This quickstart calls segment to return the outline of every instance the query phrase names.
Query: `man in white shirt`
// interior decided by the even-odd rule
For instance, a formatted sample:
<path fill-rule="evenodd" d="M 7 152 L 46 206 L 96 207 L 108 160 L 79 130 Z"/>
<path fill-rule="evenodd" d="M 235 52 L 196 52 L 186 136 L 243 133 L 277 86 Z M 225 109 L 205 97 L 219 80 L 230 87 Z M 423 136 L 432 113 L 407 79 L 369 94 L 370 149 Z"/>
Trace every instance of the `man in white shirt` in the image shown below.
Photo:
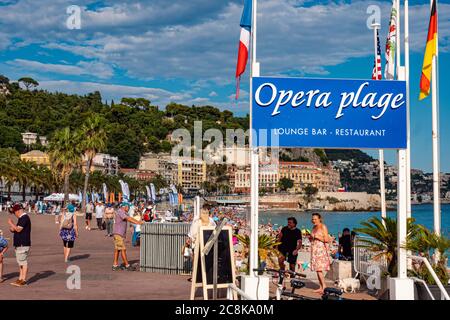
<path fill-rule="evenodd" d="M 97 222 L 98 230 L 103 230 L 103 218 L 105 210 L 105 208 L 102 202 L 98 202 L 95 208 L 95 213 Z"/>
<path fill-rule="evenodd" d="M 86 210 L 85 215 L 86 227 L 84 227 L 88 230 L 90 230 L 90 222 L 92 219 L 92 215 L 94 211 L 94 207 L 93 203 L 90 202 L 86 204 Z"/>

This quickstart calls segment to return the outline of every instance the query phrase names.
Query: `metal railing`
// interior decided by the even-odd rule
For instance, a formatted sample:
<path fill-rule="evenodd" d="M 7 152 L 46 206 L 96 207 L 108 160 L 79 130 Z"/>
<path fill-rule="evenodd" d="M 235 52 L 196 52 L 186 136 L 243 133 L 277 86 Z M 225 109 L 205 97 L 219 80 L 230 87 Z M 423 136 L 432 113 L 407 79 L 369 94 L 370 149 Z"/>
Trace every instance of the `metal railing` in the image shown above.
<path fill-rule="evenodd" d="M 239 295 L 241 296 L 242 300 L 255 300 L 239 288 L 234 284 L 230 284 L 227 290 L 227 299 L 229 300 L 233 300 L 233 294 L 232 292 L 234 291 Z"/>
<path fill-rule="evenodd" d="M 368 271 L 369 266 L 373 265 L 377 265 L 381 270 L 387 270 L 387 261 L 384 259 L 380 259 L 376 261 L 374 259 L 375 253 L 371 251 L 367 248 L 367 244 L 363 241 L 366 239 L 371 239 L 368 237 L 356 236 L 354 239 L 354 248 L 353 246 L 354 254 L 354 269 L 356 276 L 360 275 L 364 277 L 370 276 L 370 273 Z"/>
<path fill-rule="evenodd" d="M 441 292 L 441 294 L 445 299 L 446 300 L 450 300 L 450 298 L 442 283 L 436 274 L 428 260 L 424 257 L 416 256 L 412 255 L 408 255 L 408 258 L 419 261 L 423 262 L 432 276 L 434 280 L 439 288 Z M 412 279 L 419 282 L 420 282 L 425 286 L 433 301 L 434 300 L 435 300 L 434 296 L 432 295 L 430 290 L 428 286 L 425 282 L 425 281 L 415 278 Z"/>
<path fill-rule="evenodd" d="M 187 235 L 189 231 L 190 225 L 186 223 L 145 223 L 141 228 L 140 264 L 140 270 L 146 272 L 152 272 L 168 274 L 190 274 L 192 271 L 192 262 L 190 258 L 183 255 L 182 250 L 186 240 Z"/>

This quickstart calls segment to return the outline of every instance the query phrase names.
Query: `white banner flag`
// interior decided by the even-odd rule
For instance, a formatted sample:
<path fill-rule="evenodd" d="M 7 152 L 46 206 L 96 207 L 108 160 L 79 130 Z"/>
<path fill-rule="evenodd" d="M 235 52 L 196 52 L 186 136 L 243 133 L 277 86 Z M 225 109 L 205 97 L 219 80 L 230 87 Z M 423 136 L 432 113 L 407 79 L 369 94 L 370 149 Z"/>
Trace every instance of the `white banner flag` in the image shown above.
<path fill-rule="evenodd" d="M 393 80 L 395 75 L 396 57 L 396 48 L 397 26 L 397 18 L 398 14 L 396 9 L 398 0 L 393 0 L 393 6 L 391 12 L 388 35 L 386 43 L 385 56 L 386 60 L 385 67 L 385 79 L 389 80 Z"/>

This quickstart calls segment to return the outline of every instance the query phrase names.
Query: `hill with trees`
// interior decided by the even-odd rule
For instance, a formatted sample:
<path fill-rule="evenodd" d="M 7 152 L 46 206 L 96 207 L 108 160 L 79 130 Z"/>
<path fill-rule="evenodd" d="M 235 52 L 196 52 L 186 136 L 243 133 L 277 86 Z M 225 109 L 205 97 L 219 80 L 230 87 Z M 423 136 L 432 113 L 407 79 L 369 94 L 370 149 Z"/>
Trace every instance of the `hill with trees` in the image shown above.
<path fill-rule="evenodd" d="M 130 168 L 137 167 L 141 155 L 147 152 L 168 152 L 173 147 L 167 137 L 175 128 L 186 128 L 193 133 L 194 121 L 202 120 L 203 131 L 212 128 L 220 129 L 224 133 L 226 129 L 248 129 L 248 117 L 235 117 L 231 111 L 222 111 L 212 106 L 189 106 L 172 103 L 166 106 L 166 110 L 161 110 L 147 99 L 124 97 L 118 104 L 112 101 L 108 104 L 103 102 L 100 92 L 94 92 L 83 96 L 60 93 L 53 93 L 33 88 L 38 86 L 38 82 L 30 78 L 21 78 L 20 81 L 27 87 L 24 91 L 17 82 L 10 83 L 8 77 L 0 76 L 1 81 L 8 88 L 9 94 L 0 94 L 0 147 L 5 148 L 11 147 L 21 152 L 25 150 L 20 133 L 25 132 L 34 132 L 51 140 L 53 135 L 57 130 L 67 127 L 75 130 L 81 128 L 88 118 L 96 115 L 104 119 L 107 138 L 106 145 L 103 151 L 118 157 L 120 166 Z"/>
<path fill-rule="evenodd" d="M 249 116 L 237 117 L 230 111 L 226 110 L 222 111 L 212 106 L 190 106 L 173 103 L 168 104 L 164 110 L 143 98 L 124 97 L 118 104 L 113 101 L 106 103 L 102 101 L 101 93 L 97 91 L 83 96 L 58 92 L 54 93 L 39 89 L 39 81 L 28 77 L 20 78 L 18 82 L 11 82 L 6 76 L 0 75 L 0 84 L 7 88 L 8 94 L 0 94 L 0 148 L 12 148 L 20 152 L 26 151 L 21 136 L 21 132 L 34 132 L 51 140 L 56 131 L 67 127 L 74 130 L 80 129 L 90 117 L 97 116 L 105 123 L 106 143 L 102 151 L 118 157 L 120 166 L 127 168 L 134 168 L 138 166 L 141 155 L 147 152 L 169 152 L 172 148 L 172 144 L 168 137 L 171 132 L 178 128 L 186 128 L 193 134 L 195 121 L 202 121 L 202 128 L 203 132 L 211 128 L 217 128 L 225 135 L 225 129 L 240 129 L 247 130 L 249 125 Z M 367 162 L 373 159 L 360 150 L 287 149 L 282 153 L 283 161 L 312 161 L 325 166 L 329 160 L 345 160 L 354 159 L 358 162 Z M 42 150 L 46 149 L 39 145 L 33 147 Z M 26 89 L 20 88 L 20 82 Z"/>

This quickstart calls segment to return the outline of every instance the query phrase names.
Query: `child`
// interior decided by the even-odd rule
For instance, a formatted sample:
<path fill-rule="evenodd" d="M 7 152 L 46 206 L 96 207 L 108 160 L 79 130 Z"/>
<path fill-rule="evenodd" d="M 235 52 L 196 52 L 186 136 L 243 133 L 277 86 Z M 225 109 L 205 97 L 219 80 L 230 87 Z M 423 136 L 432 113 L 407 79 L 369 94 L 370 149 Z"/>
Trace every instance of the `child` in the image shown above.
<path fill-rule="evenodd" d="M 192 266 L 193 254 L 193 250 L 191 240 L 191 238 L 187 237 L 184 245 L 182 249 L 182 251 L 184 262 L 184 271 L 191 270 Z"/>
<path fill-rule="evenodd" d="M 135 246 L 140 246 L 140 242 L 141 226 L 138 224 L 132 224 L 133 230 L 132 241 L 132 245 Z M 139 221 L 143 220 L 142 219 L 141 216 L 137 210 L 133 213 L 132 217 L 136 220 Z"/>
<path fill-rule="evenodd" d="M 6 252 L 8 249 L 8 241 L 3 237 L 3 233 L 1 229 L 0 231 L 0 283 L 4 282 L 5 280 L 3 277 L 3 257 Z"/>

